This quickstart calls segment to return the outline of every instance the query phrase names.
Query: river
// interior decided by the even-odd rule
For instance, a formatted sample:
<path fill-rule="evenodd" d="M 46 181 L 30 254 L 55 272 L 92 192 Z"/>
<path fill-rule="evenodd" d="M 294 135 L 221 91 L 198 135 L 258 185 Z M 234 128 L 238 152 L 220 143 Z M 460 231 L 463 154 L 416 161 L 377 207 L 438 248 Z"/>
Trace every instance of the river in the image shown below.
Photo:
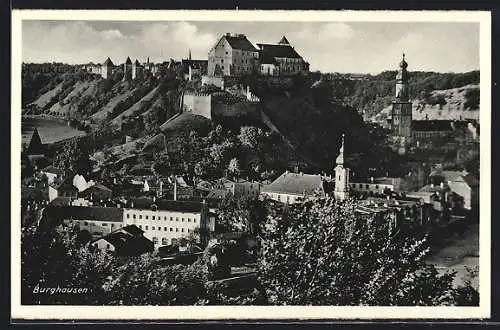
<path fill-rule="evenodd" d="M 52 143 L 77 136 L 82 136 L 86 134 L 85 132 L 77 130 L 69 126 L 66 121 L 36 117 L 23 117 L 21 126 L 22 138 L 22 143 L 29 143 L 32 134 L 35 128 L 37 128 L 43 143 Z"/>

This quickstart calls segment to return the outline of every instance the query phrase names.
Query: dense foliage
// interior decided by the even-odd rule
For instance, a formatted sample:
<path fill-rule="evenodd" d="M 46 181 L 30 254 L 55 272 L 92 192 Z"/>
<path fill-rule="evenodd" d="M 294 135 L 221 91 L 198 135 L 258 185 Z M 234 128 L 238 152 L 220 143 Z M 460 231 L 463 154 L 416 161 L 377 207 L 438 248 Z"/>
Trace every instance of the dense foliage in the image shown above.
<path fill-rule="evenodd" d="M 391 225 L 394 219 L 382 217 L 359 217 L 354 211 L 356 205 L 353 201 L 337 202 L 330 198 L 314 202 L 292 206 L 284 212 L 271 212 L 264 226 L 262 259 L 260 265 L 260 281 L 269 303 L 280 305 L 376 305 L 380 306 L 397 305 L 454 305 L 462 291 L 453 288 L 452 284 L 454 273 L 439 275 L 434 266 L 425 264 L 428 247 L 424 238 L 414 237 L 410 234 L 398 235 Z"/>

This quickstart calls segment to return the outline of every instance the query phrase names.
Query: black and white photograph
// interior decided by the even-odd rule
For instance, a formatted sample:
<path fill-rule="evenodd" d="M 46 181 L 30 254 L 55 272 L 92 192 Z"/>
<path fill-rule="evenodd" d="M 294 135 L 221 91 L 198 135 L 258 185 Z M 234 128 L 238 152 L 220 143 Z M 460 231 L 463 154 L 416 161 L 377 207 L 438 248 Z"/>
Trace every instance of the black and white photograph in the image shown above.
<path fill-rule="evenodd" d="M 490 21 L 489 12 L 361 12 L 211 11 L 127 11 L 100 13 L 96 11 L 13 11 L 12 118 L 12 305 L 14 317 L 30 319 L 125 318 L 177 319 L 316 318 L 476 318 L 489 316 L 490 282 L 490 58 Z M 371 307 L 383 307 L 385 312 L 369 312 Z"/>

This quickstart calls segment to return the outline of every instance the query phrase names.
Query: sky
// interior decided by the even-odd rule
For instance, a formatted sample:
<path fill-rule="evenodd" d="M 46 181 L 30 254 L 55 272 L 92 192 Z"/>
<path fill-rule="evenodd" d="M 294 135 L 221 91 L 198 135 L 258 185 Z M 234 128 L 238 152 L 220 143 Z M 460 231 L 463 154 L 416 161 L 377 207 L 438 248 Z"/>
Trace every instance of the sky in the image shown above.
<path fill-rule="evenodd" d="M 126 22 L 108 21 L 58 21 L 24 20 L 22 24 L 22 62 L 63 62 L 72 64 L 101 63 L 109 56 L 115 64 L 123 63 L 128 55 L 133 60 L 145 61 L 149 57 L 153 62 L 186 58 L 190 49 L 193 59 L 206 59 L 209 50 L 225 32 L 245 34 L 252 43 L 277 43 L 284 34 L 289 41 L 310 65 L 312 71 L 352 73 L 378 73 L 382 71 L 396 69 L 404 51 L 410 71 L 462 72 L 479 69 L 479 23 L 443 22 L 408 23 L 403 22 L 236 22 L 130 21 Z"/>

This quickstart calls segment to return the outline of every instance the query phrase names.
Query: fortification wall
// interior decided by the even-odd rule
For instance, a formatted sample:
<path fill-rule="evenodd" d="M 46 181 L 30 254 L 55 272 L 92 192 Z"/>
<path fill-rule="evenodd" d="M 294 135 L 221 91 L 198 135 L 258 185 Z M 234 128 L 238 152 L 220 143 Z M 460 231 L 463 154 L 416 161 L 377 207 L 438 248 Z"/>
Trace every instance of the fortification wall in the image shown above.
<path fill-rule="evenodd" d="M 203 76 L 202 77 L 202 86 L 207 85 L 213 85 L 221 89 L 224 89 L 224 78 L 220 77 L 210 76 L 205 75 Z"/>
<path fill-rule="evenodd" d="M 212 118 L 211 111 L 212 111 L 211 102 L 211 94 L 195 93 L 185 93 L 183 99 L 183 112 L 190 112 L 204 117 L 210 119 Z"/>

